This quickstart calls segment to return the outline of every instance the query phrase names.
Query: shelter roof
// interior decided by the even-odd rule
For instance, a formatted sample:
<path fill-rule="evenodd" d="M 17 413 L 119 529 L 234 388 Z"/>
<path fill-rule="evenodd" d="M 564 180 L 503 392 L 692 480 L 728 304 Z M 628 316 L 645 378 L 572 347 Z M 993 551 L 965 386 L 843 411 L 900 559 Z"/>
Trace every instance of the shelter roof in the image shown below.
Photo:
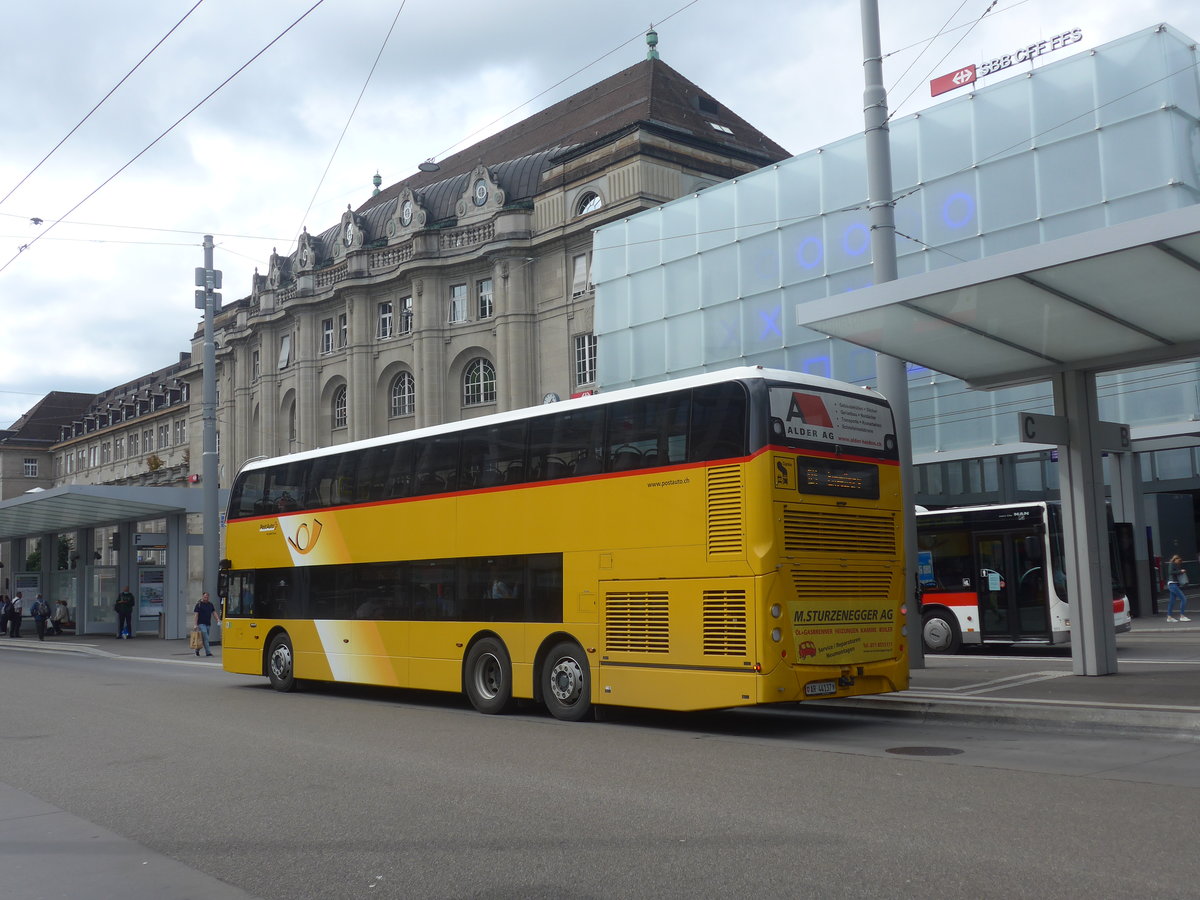
<path fill-rule="evenodd" d="M 1200 204 L 1183 208 L 798 305 L 796 324 L 961 379 L 973 387 L 990 389 L 1045 380 L 1068 369 L 1104 372 L 1200 356 L 1200 319 L 1195 310 L 1200 291 Z"/>
<path fill-rule="evenodd" d="M 68 485 L 50 489 L 30 491 L 20 496 L 0 503 L 0 541 L 31 535 L 59 533 L 131 520 L 155 519 L 171 513 L 202 513 L 203 491 L 195 488 L 175 487 L 133 487 L 90 485 Z"/>

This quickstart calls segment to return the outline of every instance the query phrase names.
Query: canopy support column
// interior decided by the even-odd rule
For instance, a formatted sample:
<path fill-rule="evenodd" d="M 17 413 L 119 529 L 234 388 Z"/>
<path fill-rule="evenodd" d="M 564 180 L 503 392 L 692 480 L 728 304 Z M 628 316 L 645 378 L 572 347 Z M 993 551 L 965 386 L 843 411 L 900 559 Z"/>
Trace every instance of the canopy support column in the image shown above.
<path fill-rule="evenodd" d="M 1073 670 L 1075 675 L 1104 675 L 1117 673 L 1117 663 L 1103 472 L 1097 433 L 1099 429 L 1095 373 L 1071 370 L 1056 375 L 1053 382 L 1056 413 L 1067 418 L 1068 444 L 1059 448 L 1060 483 L 1064 524 L 1065 563 L 1071 621 Z"/>

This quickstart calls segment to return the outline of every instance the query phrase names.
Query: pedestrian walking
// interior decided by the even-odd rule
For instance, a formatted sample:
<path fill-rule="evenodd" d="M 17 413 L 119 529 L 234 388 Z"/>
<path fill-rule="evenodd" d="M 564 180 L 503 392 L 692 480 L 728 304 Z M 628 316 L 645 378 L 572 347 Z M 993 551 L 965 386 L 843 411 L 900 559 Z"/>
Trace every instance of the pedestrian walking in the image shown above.
<path fill-rule="evenodd" d="M 10 606 L 9 621 L 9 638 L 18 638 L 22 636 L 20 632 L 24 611 L 23 593 L 18 590 L 12 599 Z"/>
<path fill-rule="evenodd" d="M 8 625 L 11 614 L 11 599 L 8 594 L 0 595 L 0 635 L 6 634 L 8 629 Z"/>
<path fill-rule="evenodd" d="M 1167 583 L 1169 595 L 1166 622 L 1171 623 L 1192 621 L 1185 614 L 1187 599 L 1182 587 L 1188 583 L 1188 577 L 1179 554 L 1172 556 L 1168 563 L 1167 570 Z"/>
<path fill-rule="evenodd" d="M 118 616 L 117 639 L 132 637 L 131 617 L 135 604 L 135 598 L 127 585 L 119 595 L 114 605 L 115 610 Z"/>
<path fill-rule="evenodd" d="M 40 641 L 44 641 L 45 637 L 47 624 L 50 614 L 50 610 L 39 592 L 30 608 L 30 614 L 34 620 L 36 633 Z"/>
<path fill-rule="evenodd" d="M 219 615 L 210 600 L 208 592 L 203 592 L 201 601 L 194 606 L 195 620 L 195 626 L 200 633 L 202 638 L 203 649 L 206 656 L 213 656 L 210 648 L 209 631 L 211 625 L 219 623 Z M 196 651 L 196 656 L 200 655 L 199 647 Z"/>

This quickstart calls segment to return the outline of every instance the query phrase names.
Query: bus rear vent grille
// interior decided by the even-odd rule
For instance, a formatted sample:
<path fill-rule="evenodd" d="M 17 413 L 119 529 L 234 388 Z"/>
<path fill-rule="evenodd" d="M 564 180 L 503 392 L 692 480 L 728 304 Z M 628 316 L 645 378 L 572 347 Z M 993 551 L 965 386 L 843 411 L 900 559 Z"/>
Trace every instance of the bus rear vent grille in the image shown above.
<path fill-rule="evenodd" d="M 604 645 L 607 651 L 616 652 L 669 653 L 669 634 L 668 596 L 666 592 L 647 592 L 643 593 L 610 593 L 605 597 Z"/>
<path fill-rule="evenodd" d="M 708 470 L 707 491 L 707 548 L 709 556 L 740 555 L 743 551 L 744 524 L 743 519 L 743 486 L 741 466 L 721 466 Z"/>
<path fill-rule="evenodd" d="M 707 655 L 744 657 L 747 653 L 747 626 L 748 622 L 745 591 L 705 591 L 702 598 L 703 614 L 703 653 Z"/>
<path fill-rule="evenodd" d="M 877 600 L 885 602 L 889 600 L 893 576 L 890 571 L 805 570 L 792 570 L 792 579 L 798 601 L 839 600 Z"/>
<path fill-rule="evenodd" d="M 896 547 L 896 527 L 893 515 L 874 515 L 862 513 L 841 513 L 831 511 L 827 508 L 815 509 L 789 508 L 784 509 L 784 552 L 863 553 L 895 555 Z"/>

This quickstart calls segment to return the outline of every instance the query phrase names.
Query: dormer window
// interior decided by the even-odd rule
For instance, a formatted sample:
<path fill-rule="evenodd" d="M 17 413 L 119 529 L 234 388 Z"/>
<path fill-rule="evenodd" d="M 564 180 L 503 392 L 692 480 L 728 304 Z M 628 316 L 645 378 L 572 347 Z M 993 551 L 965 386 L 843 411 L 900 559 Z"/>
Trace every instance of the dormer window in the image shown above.
<path fill-rule="evenodd" d="M 576 205 L 576 215 L 580 216 L 592 213 L 602 208 L 603 202 L 596 192 L 585 192 L 579 199 Z"/>

